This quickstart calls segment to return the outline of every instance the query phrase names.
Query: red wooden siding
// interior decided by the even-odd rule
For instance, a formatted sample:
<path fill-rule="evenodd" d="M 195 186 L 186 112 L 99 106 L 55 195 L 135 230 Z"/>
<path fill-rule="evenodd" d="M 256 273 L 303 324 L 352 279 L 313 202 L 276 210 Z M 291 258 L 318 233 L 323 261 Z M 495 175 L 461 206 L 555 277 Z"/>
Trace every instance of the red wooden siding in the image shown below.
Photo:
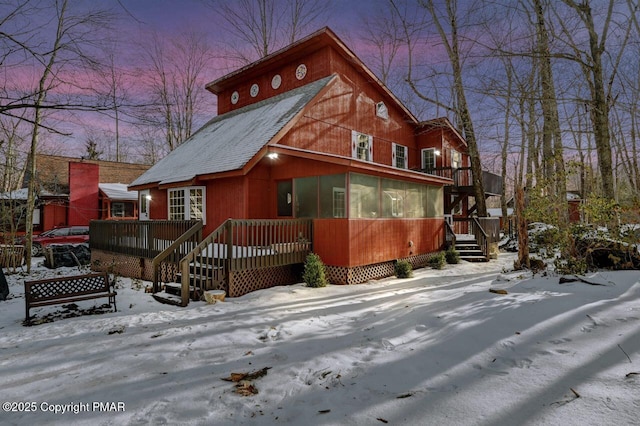
<path fill-rule="evenodd" d="M 373 136 L 373 162 L 392 166 L 392 142 L 409 147 L 410 168 L 415 163 L 418 156 L 412 127 L 406 123 L 406 118 L 391 102 L 386 102 L 389 112 L 389 119 L 379 118 L 375 113 L 375 105 L 383 99 L 360 74 L 350 67 L 346 67 L 344 72 L 349 73 L 347 77 L 341 76 L 334 82 L 326 93 L 306 111 L 304 116 L 279 143 L 285 145 L 308 150 L 329 153 L 347 157 L 351 157 L 351 139 L 353 130 Z M 340 68 L 337 64 L 333 67 Z"/>
<path fill-rule="evenodd" d="M 69 162 L 69 206 L 67 220 L 68 225 L 75 226 L 89 225 L 90 220 L 99 219 L 99 191 L 98 187 L 99 179 L 99 165 L 95 164 L 74 162 Z"/>
<path fill-rule="evenodd" d="M 330 75 L 329 58 L 329 47 L 325 47 L 304 57 L 266 72 L 257 69 L 253 72 L 243 77 L 243 81 L 231 86 L 218 94 L 218 114 L 222 114 L 263 100 L 302 86 Z M 307 68 L 307 74 L 302 80 L 298 80 L 295 75 L 297 67 L 304 62 Z M 281 77 L 281 86 L 273 90 L 271 83 L 273 77 L 278 73 Z M 250 97 L 250 89 L 253 84 L 257 84 L 259 88 L 258 96 Z M 235 105 L 231 103 L 231 94 L 235 91 L 239 92 L 239 100 Z"/>
<path fill-rule="evenodd" d="M 203 235 L 207 235 L 212 232 L 228 218 L 241 219 L 248 218 L 248 210 L 247 203 L 249 197 L 245 177 L 234 177 L 209 181 L 206 186 L 207 221 L 203 230 Z"/>
<path fill-rule="evenodd" d="M 441 249 L 444 243 L 444 221 L 440 218 L 423 219 L 320 219 L 314 220 L 314 242 L 313 249 L 327 265 L 352 267 L 378 263 L 419 254 L 434 252 Z M 413 244 L 409 245 L 410 240 Z"/>

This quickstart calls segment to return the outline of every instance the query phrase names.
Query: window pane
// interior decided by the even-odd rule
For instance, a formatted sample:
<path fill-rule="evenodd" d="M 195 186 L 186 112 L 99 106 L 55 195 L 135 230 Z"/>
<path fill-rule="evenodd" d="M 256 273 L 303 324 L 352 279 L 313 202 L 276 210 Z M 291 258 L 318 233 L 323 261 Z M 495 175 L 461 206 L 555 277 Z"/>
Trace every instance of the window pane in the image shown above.
<path fill-rule="evenodd" d="M 426 173 L 430 173 L 435 169 L 436 163 L 435 158 L 435 154 L 434 149 L 426 149 L 422 151 L 423 155 L 423 168 L 428 172 Z"/>
<path fill-rule="evenodd" d="M 295 191 L 294 200 L 296 204 L 296 217 L 301 218 L 314 218 L 318 217 L 318 181 L 317 177 L 310 177 L 304 178 L 295 179 L 295 183 L 294 185 Z"/>
<path fill-rule="evenodd" d="M 350 218 L 371 218 L 379 216 L 378 189 L 379 183 L 379 179 L 376 177 L 358 174 L 350 174 Z"/>
<path fill-rule="evenodd" d="M 382 211 L 383 217 L 404 217 L 405 187 L 404 182 L 395 180 L 386 179 L 382 179 Z"/>
<path fill-rule="evenodd" d="M 395 145 L 395 158 L 396 162 L 395 166 L 398 168 L 405 168 L 405 153 L 406 147 L 401 145 Z"/>
<path fill-rule="evenodd" d="M 320 176 L 320 215 L 324 218 L 342 218 L 346 217 L 346 204 L 345 181 L 345 175 L 343 174 L 336 175 Z"/>
<path fill-rule="evenodd" d="M 444 213 L 443 198 L 444 189 L 442 188 L 428 186 L 427 189 L 427 217 L 443 217 Z"/>
<path fill-rule="evenodd" d="M 189 191 L 190 197 L 189 199 L 190 219 L 195 220 L 199 220 L 203 218 L 203 190 L 200 188 L 191 188 Z"/>
<path fill-rule="evenodd" d="M 185 220 L 185 209 L 184 190 L 180 189 L 181 190 L 169 190 L 169 220 Z"/>
<path fill-rule="evenodd" d="M 413 183 L 407 183 L 405 195 L 405 207 L 406 217 L 417 218 L 422 218 L 426 217 L 426 197 L 427 191 L 424 185 Z"/>

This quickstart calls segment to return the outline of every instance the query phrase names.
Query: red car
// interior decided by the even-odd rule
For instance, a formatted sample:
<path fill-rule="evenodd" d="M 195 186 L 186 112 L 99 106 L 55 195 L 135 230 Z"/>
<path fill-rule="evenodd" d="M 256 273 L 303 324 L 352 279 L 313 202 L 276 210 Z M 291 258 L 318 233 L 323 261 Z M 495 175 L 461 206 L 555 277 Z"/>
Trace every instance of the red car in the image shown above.
<path fill-rule="evenodd" d="M 73 226 L 71 227 L 65 227 L 57 228 L 44 232 L 33 238 L 32 245 L 32 256 L 39 256 L 43 254 L 43 248 L 52 244 L 62 244 L 85 243 L 89 242 L 89 226 Z"/>

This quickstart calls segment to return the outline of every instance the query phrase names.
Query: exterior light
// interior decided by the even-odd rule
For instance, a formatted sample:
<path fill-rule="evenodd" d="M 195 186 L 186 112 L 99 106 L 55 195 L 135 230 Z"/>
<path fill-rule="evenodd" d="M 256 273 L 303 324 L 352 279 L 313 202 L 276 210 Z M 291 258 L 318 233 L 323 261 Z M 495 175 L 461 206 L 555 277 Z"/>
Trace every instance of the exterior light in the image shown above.
<path fill-rule="evenodd" d="M 439 156 L 440 156 L 441 153 L 440 150 L 435 150 L 434 153 L 434 155 Z"/>
<path fill-rule="evenodd" d="M 150 194 L 148 194 L 145 196 L 146 200 L 151 201 L 152 198 Z"/>
<path fill-rule="evenodd" d="M 274 152 L 271 152 L 267 154 L 267 157 L 270 159 L 274 160 L 278 158 L 278 153 Z"/>

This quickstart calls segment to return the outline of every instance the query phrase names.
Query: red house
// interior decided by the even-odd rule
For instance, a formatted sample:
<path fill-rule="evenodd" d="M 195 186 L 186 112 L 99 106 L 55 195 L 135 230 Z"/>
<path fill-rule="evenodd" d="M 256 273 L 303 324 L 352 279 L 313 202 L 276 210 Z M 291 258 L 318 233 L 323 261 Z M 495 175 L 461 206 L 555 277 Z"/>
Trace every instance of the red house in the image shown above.
<path fill-rule="evenodd" d="M 326 264 L 330 282 L 350 284 L 393 274 L 394 260 L 407 258 L 417 266 L 425 265 L 429 254 L 440 250 L 445 242 L 445 214 L 467 215 L 470 176 L 466 142 L 446 118 L 420 122 L 344 44 L 331 30 L 325 28 L 288 47 L 208 84 L 205 88 L 218 97 L 218 114 L 180 146 L 129 185 L 140 193 L 140 219 L 175 220 L 200 219 L 204 222 L 203 236 L 212 233 L 228 219 L 312 219 L 312 248 Z"/>

